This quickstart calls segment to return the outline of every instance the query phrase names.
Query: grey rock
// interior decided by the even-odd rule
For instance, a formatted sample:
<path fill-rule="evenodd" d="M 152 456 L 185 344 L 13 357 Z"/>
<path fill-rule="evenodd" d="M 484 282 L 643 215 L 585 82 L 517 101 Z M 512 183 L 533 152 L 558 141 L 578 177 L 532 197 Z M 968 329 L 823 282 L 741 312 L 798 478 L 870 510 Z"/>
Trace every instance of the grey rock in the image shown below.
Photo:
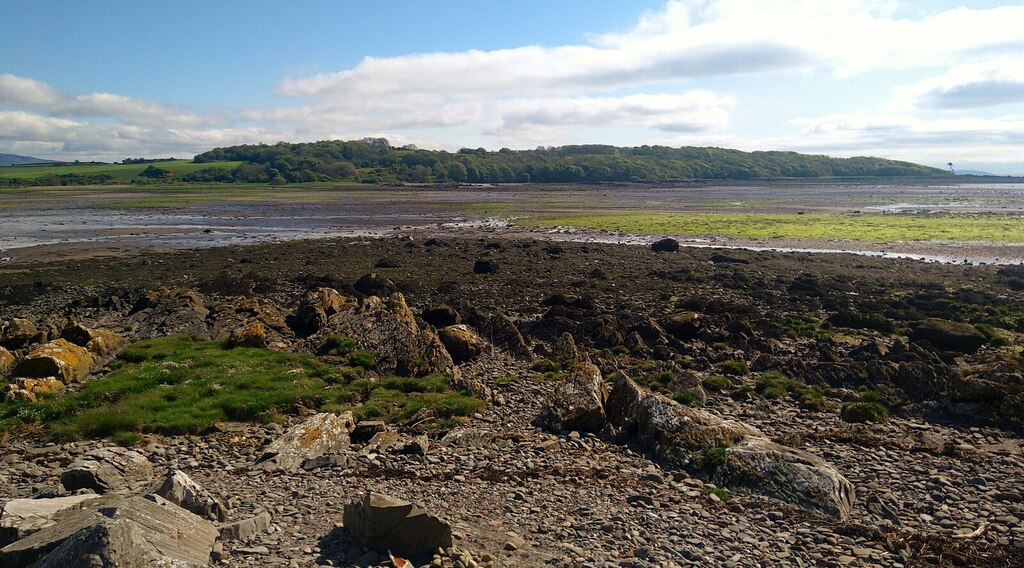
<path fill-rule="evenodd" d="M 83 494 L 70 496 L 41 499 L 13 499 L 4 504 L 3 511 L 0 515 L 0 546 L 4 546 L 56 523 L 55 519 L 59 514 L 81 509 L 88 504 L 97 502 L 101 497 L 91 494 Z"/>
<path fill-rule="evenodd" d="M 172 470 L 162 484 L 158 487 L 154 493 L 183 508 L 204 518 L 224 522 L 227 518 L 228 510 L 223 503 L 211 495 L 185 473 L 179 470 Z"/>
<path fill-rule="evenodd" d="M 369 548 L 378 552 L 392 552 L 400 556 L 421 557 L 432 552 L 439 547 L 448 547 L 452 545 L 451 526 L 409 502 L 381 494 L 368 492 L 360 499 L 345 505 L 343 518 L 344 526 L 360 541 Z"/>
<path fill-rule="evenodd" d="M 225 541 L 246 541 L 257 535 L 266 533 L 271 524 L 272 518 L 268 512 L 265 511 L 253 517 L 230 523 L 223 524 L 218 527 L 220 538 Z"/>
<path fill-rule="evenodd" d="M 136 451 L 114 446 L 95 450 L 77 459 L 61 474 L 60 481 L 66 490 L 90 489 L 101 494 L 123 488 L 138 483 L 149 481 L 153 476 L 153 467 L 146 457 Z"/>
<path fill-rule="evenodd" d="M 93 566 L 134 567 L 185 567 L 200 566 L 201 564 L 170 558 L 161 554 L 157 548 L 147 541 L 145 533 L 137 523 L 127 520 L 102 520 L 97 524 L 79 531 L 67 539 L 50 553 L 38 564 L 38 568 L 63 568 L 77 565 L 86 560 Z"/>

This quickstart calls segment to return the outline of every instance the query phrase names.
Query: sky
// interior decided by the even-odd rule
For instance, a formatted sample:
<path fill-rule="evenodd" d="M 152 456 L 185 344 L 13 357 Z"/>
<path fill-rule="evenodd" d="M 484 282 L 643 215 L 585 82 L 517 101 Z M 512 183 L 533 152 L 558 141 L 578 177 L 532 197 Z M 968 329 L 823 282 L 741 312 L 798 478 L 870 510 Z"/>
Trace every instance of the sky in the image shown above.
<path fill-rule="evenodd" d="M 212 1 L 0 1 L 0 152 L 55 159 L 118 161 L 127 157 L 190 157 L 216 146 L 385 136 L 393 144 L 452 150 L 467 147 L 522 149 L 569 144 L 715 146 L 748 150 L 787 150 L 844 157 L 867 155 L 1002 174 L 1024 175 L 1024 2 L 987 1 L 795 0 L 521 0 L 510 2 L 392 0 L 388 2 L 223 0 Z"/>

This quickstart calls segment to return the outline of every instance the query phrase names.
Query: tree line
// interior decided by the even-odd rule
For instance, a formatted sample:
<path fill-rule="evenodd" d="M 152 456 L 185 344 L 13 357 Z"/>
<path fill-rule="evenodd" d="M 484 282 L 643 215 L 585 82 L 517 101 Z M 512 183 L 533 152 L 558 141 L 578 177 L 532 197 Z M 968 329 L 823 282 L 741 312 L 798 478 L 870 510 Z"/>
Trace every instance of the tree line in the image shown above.
<path fill-rule="evenodd" d="M 792 178 L 941 176 L 951 175 L 947 171 L 907 162 L 867 157 L 841 158 L 776 151 L 754 152 L 708 147 L 697 147 L 578 145 L 520 150 L 502 149 L 497 151 L 463 148 L 457 152 L 423 150 L 411 145 L 399 148 L 393 147 L 384 138 L 368 138 L 363 140 L 245 145 L 217 148 L 196 156 L 194 162 L 243 161 L 242 165 L 232 169 L 214 167 L 202 169 L 181 177 L 180 181 L 201 182 L 293 183 L 331 181 L 356 181 L 364 183 L 561 183 L 638 182 L 688 180 L 730 180 Z"/>

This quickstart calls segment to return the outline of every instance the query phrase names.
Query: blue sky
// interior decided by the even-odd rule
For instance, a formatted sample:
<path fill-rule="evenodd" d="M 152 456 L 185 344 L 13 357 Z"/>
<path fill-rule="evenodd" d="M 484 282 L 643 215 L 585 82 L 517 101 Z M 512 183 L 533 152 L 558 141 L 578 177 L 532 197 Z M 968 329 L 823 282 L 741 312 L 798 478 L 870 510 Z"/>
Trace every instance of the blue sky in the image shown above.
<path fill-rule="evenodd" d="M 437 2 L 419 1 L 365 2 L 33 2 L 5 0 L 0 6 L 6 34 L 0 54 L 0 151 L 53 158 L 118 160 L 130 156 L 189 156 L 218 145 L 376 136 L 429 148 L 525 148 L 572 143 L 711 145 L 752 150 L 784 149 L 841 156 L 870 155 L 1024 175 L 1024 4 L 1005 2 L 898 2 L 887 0 L 761 0 Z"/>

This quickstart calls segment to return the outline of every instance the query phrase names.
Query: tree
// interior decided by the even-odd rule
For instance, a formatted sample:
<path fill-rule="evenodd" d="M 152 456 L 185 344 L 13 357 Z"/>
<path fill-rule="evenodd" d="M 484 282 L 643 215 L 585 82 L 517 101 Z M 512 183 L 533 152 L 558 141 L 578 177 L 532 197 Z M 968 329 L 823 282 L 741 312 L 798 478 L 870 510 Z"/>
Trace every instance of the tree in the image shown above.
<path fill-rule="evenodd" d="M 448 164 L 447 169 L 448 178 L 452 181 L 459 183 L 465 182 L 468 178 L 468 173 L 466 167 L 460 162 L 452 162 Z"/>

